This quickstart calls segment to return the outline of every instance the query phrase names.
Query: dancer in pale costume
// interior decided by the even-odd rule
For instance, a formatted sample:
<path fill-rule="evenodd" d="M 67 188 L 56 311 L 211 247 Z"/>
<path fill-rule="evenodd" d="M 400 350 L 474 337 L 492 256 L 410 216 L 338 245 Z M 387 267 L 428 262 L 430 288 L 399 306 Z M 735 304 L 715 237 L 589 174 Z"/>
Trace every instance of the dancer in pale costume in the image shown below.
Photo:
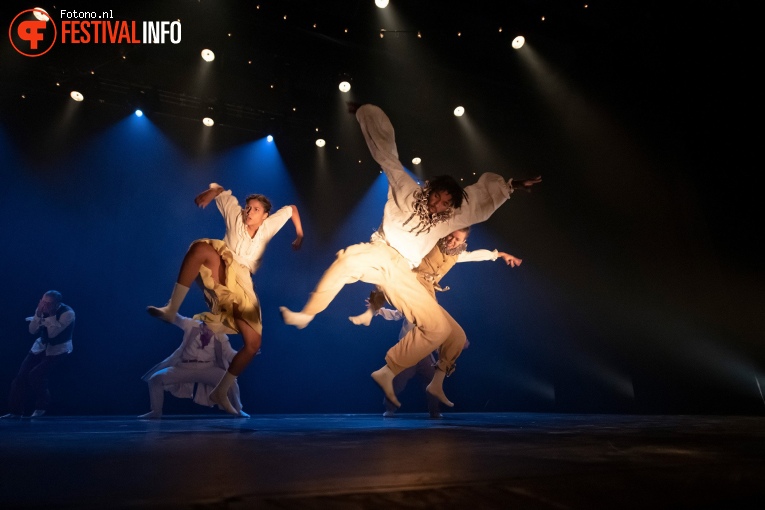
<path fill-rule="evenodd" d="M 326 271 L 300 312 L 295 312 L 280 306 L 285 323 L 301 328 L 306 327 L 316 314 L 324 310 L 346 284 L 362 281 L 376 285 L 384 292 L 388 302 L 403 314 L 415 327 L 387 352 L 385 365 L 371 375 L 390 401 L 400 407 L 391 383 L 396 374 L 414 365 L 434 350 L 439 352 L 438 369 L 426 390 L 448 406 L 453 406 L 443 391 L 444 378 L 451 372 L 466 340 L 464 331 L 418 281 L 413 270 L 439 239 L 456 230 L 484 221 L 509 198 L 515 188 L 528 189 L 541 181 L 541 177 L 514 182 L 494 173 L 483 173 L 476 183 L 463 189 L 453 178 L 446 176 L 430 179 L 423 188 L 406 172 L 398 158 L 393 128 L 386 114 L 377 106 L 367 104 L 360 106 L 350 104 L 350 111 L 355 114 L 373 158 L 381 166 L 389 181 L 388 199 L 384 207 L 382 223 L 371 241 L 350 246 L 338 253 L 335 261 Z"/>
<path fill-rule="evenodd" d="M 467 251 L 467 239 L 470 233 L 470 226 L 456 231 L 439 240 L 414 271 L 419 281 L 431 294 L 435 300 L 437 291 L 448 291 L 449 287 L 441 288 L 440 280 L 458 263 L 480 261 L 494 261 L 500 258 L 510 267 L 519 267 L 523 260 L 504 252 L 483 249 Z M 368 326 L 372 318 L 378 315 L 387 320 L 405 320 L 398 338 L 400 339 L 413 327 L 397 309 L 384 308 L 385 296 L 380 290 L 374 289 L 367 300 L 367 310 L 360 315 L 348 317 L 354 324 Z M 398 395 L 404 390 L 408 382 L 416 375 L 429 382 L 434 378 L 437 361 L 433 352 L 414 365 L 404 370 L 395 376 L 393 383 L 394 394 Z M 431 418 L 441 418 L 438 399 L 428 393 L 428 410 Z M 382 402 L 386 409 L 383 416 L 394 417 L 397 408 L 386 396 Z M 466 340 L 463 350 L 468 347 L 470 341 Z"/>
<path fill-rule="evenodd" d="M 271 203 L 268 198 L 260 194 L 248 195 L 243 209 L 230 190 L 226 190 L 216 183 L 211 183 L 209 189 L 199 194 L 194 202 L 203 209 L 214 199 L 225 221 L 226 231 L 223 240 L 211 239 L 200 239 L 193 242 L 185 255 L 169 303 L 163 307 L 147 306 L 148 314 L 172 323 L 193 281 L 197 281 L 202 289 L 210 311 L 194 316 L 229 334 L 240 333 L 244 344 L 234 357 L 224 375 L 209 395 L 210 400 L 232 414 L 239 414 L 227 397 L 228 389 L 249 364 L 260 349 L 262 338 L 262 323 L 260 303 L 254 291 L 252 276 L 260 266 L 267 244 L 290 218 L 296 230 L 296 238 L 292 243 L 293 249 L 300 249 L 304 233 L 296 205 L 286 205 L 270 215 Z"/>
<path fill-rule="evenodd" d="M 141 379 L 148 383 L 151 411 L 138 417 L 144 419 L 158 419 L 162 417 L 165 390 L 179 398 L 189 398 L 201 406 L 211 406 L 215 405 L 209 398 L 210 393 L 224 375 L 229 365 L 237 353 L 230 344 L 228 336 L 222 330 L 219 323 L 208 323 L 176 314 L 174 324 L 184 331 L 181 345 L 169 356 L 149 370 Z M 228 391 L 228 398 L 238 415 L 245 418 L 249 416 L 242 408 L 238 383 L 234 381 Z"/>

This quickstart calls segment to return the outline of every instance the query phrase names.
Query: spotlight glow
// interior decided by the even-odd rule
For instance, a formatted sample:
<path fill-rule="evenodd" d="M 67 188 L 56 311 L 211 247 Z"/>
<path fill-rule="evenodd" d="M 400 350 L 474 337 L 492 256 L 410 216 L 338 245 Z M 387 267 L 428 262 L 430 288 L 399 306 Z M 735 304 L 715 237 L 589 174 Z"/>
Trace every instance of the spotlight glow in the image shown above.
<path fill-rule="evenodd" d="M 387 6 L 389 2 L 388 0 L 375 0 L 375 4 L 377 7 L 382 9 L 383 8 L 387 7 Z"/>
<path fill-rule="evenodd" d="M 519 49 L 524 45 L 525 41 L 525 40 L 524 36 L 520 36 L 520 35 L 513 39 L 512 43 L 512 47 L 517 50 L 518 49 Z"/>
<path fill-rule="evenodd" d="M 273 141 L 273 137 L 272 135 L 268 135 L 267 138 L 267 142 L 271 143 Z"/>
<path fill-rule="evenodd" d="M 317 139 L 315 143 L 317 147 L 324 147 L 326 144 L 325 140 L 320 138 L 318 139 Z"/>
<path fill-rule="evenodd" d="M 74 100 L 80 102 L 84 100 L 84 98 L 83 94 L 78 91 L 73 91 L 70 93 L 70 97 Z"/>
<path fill-rule="evenodd" d="M 142 110 L 138 109 L 135 110 L 135 115 L 138 117 L 142 117 L 143 115 L 143 114 Z"/>
<path fill-rule="evenodd" d="M 455 116 L 460 117 L 464 115 L 465 111 L 464 107 L 460 106 L 459 106 L 455 108 L 454 113 Z"/>
<path fill-rule="evenodd" d="M 204 49 L 201 53 L 202 59 L 208 62 L 212 62 L 215 58 L 215 56 L 214 52 L 208 49 Z"/>
<path fill-rule="evenodd" d="M 209 117 L 205 117 L 202 121 L 204 125 L 210 127 L 214 125 L 214 121 L 213 119 Z"/>
<path fill-rule="evenodd" d="M 46 22 L 50 19 L 46 10 L 39 7 L 35 7 L 33 13 L 34 17 L 39 20 L 42 21 Z"/>
<path fill-rule="evenodd" d="M 419 165 L 421 162 L 421 158 L 417 157 L 416 157 L 412 159 L 412 163 L 415 165 Z"/>
<path fill-rule="evenodd" d="M 344 93 L 347 93 L 351 88 L 351 84 L 347 81 L 341 81 L 339 85 L 339 90 Z"/>

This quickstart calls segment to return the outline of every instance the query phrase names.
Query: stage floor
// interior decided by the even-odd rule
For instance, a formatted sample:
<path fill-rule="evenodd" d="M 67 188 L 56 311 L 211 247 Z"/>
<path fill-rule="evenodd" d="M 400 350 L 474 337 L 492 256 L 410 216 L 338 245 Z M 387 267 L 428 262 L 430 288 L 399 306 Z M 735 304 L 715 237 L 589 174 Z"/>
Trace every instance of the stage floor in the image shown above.
<path fill-rule="evenodd" d="M 254 415 L 248 419 L 220 416 L 171 416 L 151 421 L 129 416 L 48 416 L 34 419 L 0 420 L 0 453 L 1 465 L 0 508 L 81 509 L 386 509 L 400 508 L 467 509 L 637 509 L 676 508 L 765 509 L 765 416 L 653 416 L 499 413 L 446 413 L 443 420 L 429 420 L 426 414 L 403 414 L 392 419 L 376 415 Z"/>

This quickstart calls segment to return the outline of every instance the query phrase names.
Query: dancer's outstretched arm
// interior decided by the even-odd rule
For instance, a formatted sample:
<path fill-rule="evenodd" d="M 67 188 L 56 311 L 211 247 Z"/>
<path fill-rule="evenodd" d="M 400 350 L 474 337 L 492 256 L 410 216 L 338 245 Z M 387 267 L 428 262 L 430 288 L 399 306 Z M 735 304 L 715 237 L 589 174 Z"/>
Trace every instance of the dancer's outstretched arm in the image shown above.
<path fill-rule="evenodd" d="M 301 248 L 303 239 L 303 232 L 302 225 L 299 213 L 297 207 L 294 205 L 289 205 L 292 209 L 292 216 L 291 218 L 295 228 L 296 234 L 296 239 L 292 242 L 292 246 L 294 250 L 298 250 Z"/>
<path fill-rule="evenodd" d="M 521 265 L 522 259 L 519 258 L 507 253 L 503 252 L 498 252 L 498 257 L 503 259 L 507 263 L 505 264 L 512 267 L 516 267 Z"/>

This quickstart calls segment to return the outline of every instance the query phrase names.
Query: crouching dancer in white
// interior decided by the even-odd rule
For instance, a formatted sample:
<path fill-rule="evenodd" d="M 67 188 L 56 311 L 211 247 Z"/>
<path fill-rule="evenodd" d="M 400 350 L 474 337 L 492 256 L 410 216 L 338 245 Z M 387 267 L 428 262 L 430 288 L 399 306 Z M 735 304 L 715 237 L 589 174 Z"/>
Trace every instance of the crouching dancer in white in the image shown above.
<path fill-rule="evenodd" d="M 210 401 L 220 405 L 230 414 L 239 415 L 227 397 L 227 391 L 260 350 L 262 338 L 262 321 L 260 303 L 254 291 L 252 277 L 259 267 L 267 245 L 274 235 L 291 219 L 295 227 L 297 237 L 292 243 L 293 249 L 299 249 L 302 243 L 303 231 L 297 208 L 293 205 L 284 206 L 271 215 L 271 203 L 268 198 L 260 194 L 248 195 L 243 209 L 230 190 L 225 190 L 216 183 L 212 183 L 209 189 L 199 194 L 195 199 L 197 206 L 204 208 L 214 199 L 225 221 L 226 231 L 224 239 L 200 239 L 192 243 L 184 258 L 169 303 L 163 307 L 147 307 L 148 314 L 172 323 L 192 283 L 195 279 L 202 289 L 210 311 L 193 316 L 208 323 L 220 323 L 228 334 L 239 333 L 242 337 L 243 345 L 234 358 L 225 374 L 210 394 Z"/>
<path fill-rule="evenodd" d="M 389 181 L 388 196 L 381 225 L 370 241 L 350 246 L 338 252 L 335 262 L 327 269 L 301 311 L 297 313 L 280 306 L 285 323 L 303 328 L 334 299 L 344 285 L 360 281 L 377 285 L 384 293 L 389 303 L 403 314 L 414 327 L 387 351 L 384 366 L 371 374 L 386 396 L 397 407 L 401 407 L 393 388 L 393 378 L 403 370 L 414 365 L 435 350 L 439 353 L 437 370 L 426 390 L 446 405 L 452 407 L 443 390 L 444 377 L 450 374 L 466 340 L 465 333 L 457 323 L 437 302 L 419 281 L 413 270 L 439 239 L 456 230 L 484 221 L 509 198 L 514 188 L 528 188 L 541 181 L 541 177 L 520 181 L 508 181 L 498 174 L 484 173 L 476 183 L 463 189 L 450 175 L 430 179 L 423 188 L 405 171 L 398 158 L 393 127 L 387 116 L 379 107 L 368 104 L 360 106 L 350 104 L 349 112 L 355 113 L 368 147 L 375 161 L 380 164 Z"/>
<path fill-rule="evenodd" d="M 230 344 L 228 337 L 219 323 L 207 324 L 203 321 L 189 318 L 176 314 L 174 324 L 184 331 L 181 345 L 171 355 L 148 371 L 142 378 L 149 385 L 149 391 L 151 411 L 138 417 L 145 419 L 154 419 L 161 418 L 163 412 L 164 392 L 168 391 L 177 398 L 192 398 L 196 404 L 210 407 L 217 404 L 210 400 L 210 393 L 225 374 L 229 365 L 237 353 Z M 242 409 L 238 383 L 234 381 L 227 393 L 228 399 L 239 417 L 250 417 Z"/>

